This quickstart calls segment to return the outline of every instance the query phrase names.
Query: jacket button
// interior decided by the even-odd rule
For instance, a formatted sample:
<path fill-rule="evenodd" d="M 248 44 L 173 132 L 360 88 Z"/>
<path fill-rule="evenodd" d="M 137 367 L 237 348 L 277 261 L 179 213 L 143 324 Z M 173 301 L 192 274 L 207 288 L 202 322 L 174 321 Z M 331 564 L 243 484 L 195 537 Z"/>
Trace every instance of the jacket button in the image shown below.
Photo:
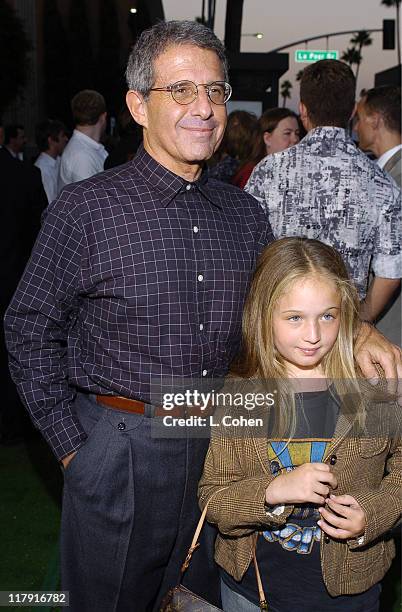
<path fill-rule="evenodd" d="M 330 460 L 330 465 L 335 465 L 337 461 L 337 457 L 334 453 L 334 455 L 331 455 Z"/>
<path fill-rule="evenodd" d="M 118 430 L 122 431 L 126 429 L 126 424 L 123 422 L 119 422 L 117 426 Z"/>
<path fill-rule="evenodd" d="M 324 543 L 328 544 L 330 541 L 330 537 L 327 535 L 325 535 L 324 538 Z"/>

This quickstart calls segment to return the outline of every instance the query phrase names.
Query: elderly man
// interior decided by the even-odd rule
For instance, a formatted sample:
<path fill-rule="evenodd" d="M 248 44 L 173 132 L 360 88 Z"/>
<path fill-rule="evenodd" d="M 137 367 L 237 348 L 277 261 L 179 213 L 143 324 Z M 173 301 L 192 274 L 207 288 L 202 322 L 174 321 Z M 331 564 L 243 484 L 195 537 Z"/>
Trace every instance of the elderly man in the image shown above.
<path fill-rule="evenodd" d="M 203 162 L 214 153 L 222 138 L 226 122 L 225 104 L 231 95 L 223 46 L 212 31 L 194 22 L 161 23 L 142 34 L 132 52 L 127 69 L 129 91 L 126 101 L 135 120 L 144 128 L 144 144 L 133 161 L 67 188 L 49 208 L 42 231 L 21 285 L 8 312 L 7 326 L 13 376 L 33 419 L 63 465 L 65 480 L 62 523 L 62 583 L 70 591 L 71 609 L 81 612 L 150 611 L 162 593 L 175 584 L 198 517 L 197 490 L 208 439 L 190 439 L 191 432 L 179 439 L 153 438 L 151 428 L 160 409 L 151 402 L 151 382 L 158 377 L 223 377 L 238 347 L 242 308 L 248 280 L 259 252 L 272 238 L 264 213 L 251 196 L 202 175 Z M 209 577 L 206 563 L 199 574 Z M 206 595 L 198 583 L 192 588 Z"/>
<path fill-rule="evenodd" d="M 223 45 L 210 30 L 194 22 L 167 22 L 142 33 L 131 53 L 127 70 L 127 102 L 134 119 L 143 126 L 144 144 L 131 162 L 66 188 L 49 209 L 32 257 L 7 315 L 6 324 L 13 376 L 32 417 L 64 467 L 65 479 L 62 524 L 62 586 L 70 591 L 71 609 L 78 612 L 145 611 L 156 609 L 161 595 L 175 583 L 198 517 L 196 492 L 208 440 L 192 438 L 189 430 L 175 440 L 153 435 L 153 427 L 163 408 L 152 400 L 152 380 L 223 377 L 239 346 L 242 308 L 249 278 L 260 250 L 273 238 L 264 213 L 254 198 L 236 188 L 208 178 L 202 169 L 221 141 L 226 121 L 225 104 L 231 94 Z M 210 556 L 189 577 L 188 586 L 213 601 L 212 592 L 219 581 Z M 201 579 L 206 578 L 210 591 L 202 589 Z M 199 563 L 202 547 L 193 560 Z"/>

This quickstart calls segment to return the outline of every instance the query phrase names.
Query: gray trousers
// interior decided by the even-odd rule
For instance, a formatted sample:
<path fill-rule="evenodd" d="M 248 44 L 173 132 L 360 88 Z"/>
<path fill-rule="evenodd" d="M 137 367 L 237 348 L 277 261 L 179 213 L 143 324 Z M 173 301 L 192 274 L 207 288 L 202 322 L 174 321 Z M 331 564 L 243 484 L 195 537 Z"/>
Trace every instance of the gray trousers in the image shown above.
<path fill-rule="evenodd" d="M 151 436 L 151 419 L 141 415 L 124 413 L 98 405 L 94 395 L 79 394 L 73 408 L 89 437 L 65 470 L 61 533 L 61 558 L 62 588 L 70 592 L 70 611 L 75 612 L 148 612 L 158 609 L 161 597 L 179 580 L 181 564 L 185 558 L 199 515 L 197 500 L 197 488 L 208 443 L 207 439 L 164 439 Z M 202 544 L 186 574 L 186 586 L 217 605 L 219 601 L 219 583 L 218 572 L 213 560 L 214 529 L 206 525 Z"/>

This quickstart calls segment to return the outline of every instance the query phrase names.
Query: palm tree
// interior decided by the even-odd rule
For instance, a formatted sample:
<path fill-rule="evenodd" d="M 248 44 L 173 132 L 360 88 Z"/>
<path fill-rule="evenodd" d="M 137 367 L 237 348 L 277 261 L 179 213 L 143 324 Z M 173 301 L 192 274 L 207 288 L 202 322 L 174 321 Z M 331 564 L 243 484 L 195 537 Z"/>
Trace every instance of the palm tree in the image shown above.
<path fill-rule="evenodd" d="M 302 77 L 304 70 L 305 69 L 302 69 L 298 71 L 296 75 L 296 81 L 300 81 Z"/>
<path fill-rule="evenodd" d="M 360 57 L 360 61 L 357 63 L 356 74 L 356 83 L 357 83 L 359 72 L 360 66 L 362 59 L 362 48 L 365 46 L 370 46 L 373 42 L 369 31 L 361 30 L 356 33 L 350 41 L 355 47 Z"/>
<path fill-rule="evenodd" d="M 292 88 L 292 83 L 288 80 L 286 80 L 282 82 L 280 92 L 281 97 L 282 95 L 283 103 L 283 107 L 286 107 L 286 100 L 287 98 L 291 99 L 291 94 L 290 92 Z"/>
<path fill-rule="evenodd" d="M 340 59 L 349 64 L 351 68 L 355 65 L 359 66 L 361 62 L 361 55 L 355 47 L 347 47 L 349 48 L 345 51 L 344 51 Z"/>
<path fill-rule="evenodd" d="M 401 60 L 400 37 L 400 10 L 401 0 L 382 0 L 381 4 L 387 7 L 396 7 L 396 13 L 397 35 L 397 48 L 398 60 L 398 64 L 401 64 Z"/>

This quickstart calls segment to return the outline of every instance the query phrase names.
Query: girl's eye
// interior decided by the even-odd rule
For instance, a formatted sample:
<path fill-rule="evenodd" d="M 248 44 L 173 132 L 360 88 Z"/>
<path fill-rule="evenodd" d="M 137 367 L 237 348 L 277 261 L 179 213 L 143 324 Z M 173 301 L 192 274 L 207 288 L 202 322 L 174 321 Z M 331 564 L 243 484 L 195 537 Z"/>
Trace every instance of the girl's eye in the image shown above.
<path fill-rule="evenodd" d="M 333 315 L 329 313 L 326 313 L 323 315 L 323 319 L 327 321 L 334 320 L 334 316 Z"/>
<path fill-rule="evenodd" d="M 294 315 L 290 317 L 287 319 L 290 321 L 298 321 L 302 318 L 298 315 Z"/>

